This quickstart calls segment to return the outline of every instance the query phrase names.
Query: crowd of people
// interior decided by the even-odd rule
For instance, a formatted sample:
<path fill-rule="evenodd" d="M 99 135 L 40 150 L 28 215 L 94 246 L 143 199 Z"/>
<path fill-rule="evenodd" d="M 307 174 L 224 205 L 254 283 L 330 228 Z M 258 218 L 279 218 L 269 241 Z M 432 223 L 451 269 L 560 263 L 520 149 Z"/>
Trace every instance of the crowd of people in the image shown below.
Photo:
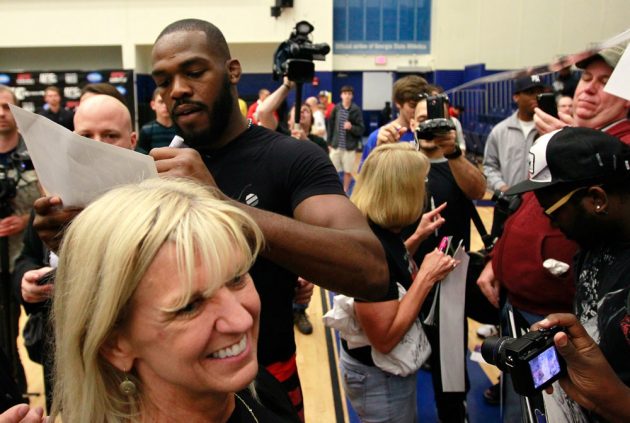
<path fill-rule="evenodd" d="M 304 415 L 302 388 L 296 362 L 295 324 L 303 334 L 313 331 L 305 313 L 314 284 L 351 298 L 355 323 L 367 340 L 362 345 L 343 337 L 339 363 L 345 392 L 362 421 L 417 422 L 416 379 L 418 349 L 408 346 L 411 333 L 425 340 L 437 409 L 441 422 L 468 422 L 465 358 L 454 364 L 444 342 L 465 353 L 465 335 L 452 341 L 447 330 L 454 324 L 465 328 L 468 306 L 495 308 L 497 318 L 516 312 L 532 329 L 562 327 L 553 340 L 569 371 L 548 393 L 561 407 L 562 421 L 627 421 L 630 417 L 630 285 L 626 272 L 630 264 L 630 102 L 602 90 L 626 46 L 604 50 L 576 64 L 582 72 L 572 97 L 559 89 L 557 118 L 538 108 L 536 95 L 551 89 L 536 74 L 514 81 L 515 113 L 493 129 L 486 146 L 483 171 L 464 156 L 458 130 L 438 130 L 428 140 L 417 136 L 428 119 L 428 99 L 443 91 L 418 75 L 401 77 L 392 87 L 392 102 L 399 114 L 372 133 L 363 145 L 364 126 L 361 108 L 353 102 L 354 87 L 342 86 L 337 105 L 326 90 L 298 104 L 287 115 L 279 112 L 295 84 L 287 79 L 273 92 L 261 90 L 258 99 L 244 114 L 236 90 L 243 71 L 220 30 L 209 22 L 190 18 L 169 24 L 157 37 L 152 50 L 152 75 L 157 87 L 150 104 L 157 116 L 136 137 L 128 107 L 116 89 L 106 84 L 87 85 L 76 112 L 70 115 L 60 106 L 59 89 L 47 88 L 45 116 L 83 136 L 120 148 L 141 151 L 154 159 L 159 177 L 113 189 L 83 209 L 64 205 L 62 198 L 39 192 L 35 170 L 22 170 L 10 213 L 0 221 L 0 236 L 10 238 L 15 316 L 21 303 L 29 316 L 28 355 L 43 364 L 48 413 L 67 422 L 161 421 L 298 422 L 318 418 Z M 486 302 L 445 307 L 441 285 L 461 264 L 444 240 L 469 250 L 474 203 L 489 191 L 522 198 L 506 212 L 494 214 L 495 245 L 477 282 Z M 0 422 L 44 422 L 43 410 L 19 404 L 27 386 L 18 360 L 0 357 L 5 364 L 0 374 L 5 385 Z M 0 158 L 6 165 L 26 150 L 8 105 L 19 103 L 11 90 L 0 85 Z M 505 421 L 516 421 L 524 413 L 504 374 Z M 358 149 L 364 152 L 355 188 L 351 188 Z M 455 390 L 449 368 L 465 369 Z M 168 147 L 175 134 L 183 138 L 187 148 Z M 501 325 L 506 334 L 518 337 L 519 331 L 507 322 Z M 382 364 L 393 354 L 402 372 Z M 570 89 L 572 79 L 562 73 L 563 88 Z"/>

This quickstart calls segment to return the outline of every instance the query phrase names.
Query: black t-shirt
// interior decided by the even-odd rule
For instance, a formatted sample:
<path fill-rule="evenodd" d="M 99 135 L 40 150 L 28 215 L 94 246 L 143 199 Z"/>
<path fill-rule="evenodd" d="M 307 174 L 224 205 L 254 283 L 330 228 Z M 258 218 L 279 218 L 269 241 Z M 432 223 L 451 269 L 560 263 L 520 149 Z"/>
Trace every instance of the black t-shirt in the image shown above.
<path fill-rule="evenodd" d="M 291 217 L 295 208 L 304 200 L 314 195 L 334 194 L 345 195 L 338 176 L 331 162 L 319 147 L 310 142 L 303 142 L 258 126 L 253 126 L 217 152 L 202 152 L 203 160 L 215 179 L 220 190 L 231 198 L 254 207 Z M 292 303 L 297 275 L 260 256 L 252 268 L 251 273 L 262 303 L 258 349 L 258 358 L 261 365 L 266 366 L 272 363 L 288 360 L 295 351 L 292 315 Z M 294 236 L 287 232 L 286 237 Z"/>
<path fill-rule="evenodd" d="M 398 291 L 397 282 L 401 284 L 407 291 L 411 285 L 415 269 L 411 261 L 407 250 L 400 235 L 392 232 L 373 223 L 370 223 L 370 227 L 381 243 L 385 252 L 389 270 L 389 285 L 388 290 L 385 296 L 377 302 L 389 301 L 398 299 Z M 349 355 L 365 365 L 374 366 L 374 363 L 371 357 L 371 346 L 349 349 L 346 341 L 342 339 L 341 342 L 344 349 Z M 355 298 L 355 302 L 365 302 L 367 301 Z"/>
<path fill-rule="evenodd" d="M 74 122 L 73 124 L 74 113 L 73 112 L 62 107 L 56 114 L 49 109 L 43 109 L 38 113 L 43 116 L 44 116 L 58 124 L 63 126 L 72 131 L 74 130 Z"/>
<path fill-rule="evenodd" d="M 445 219 L 445 223 L 439 228 L 437 238 L 433 232 L 425 241 L 421 243 L 414 257 L 417 263 L 421 263 L 425 255 L 437 248 L 443 236 L 453 236 L 454 245 L 458 244 L 459 240 L 463 240 L 463 245 L 468 251 L 470 244 L 471 200 L 467 198 L 457 184 L 448 164 L 447 160 L 432 161 L 428 177 L 427 187 L 428 201 L 426 207 L 426 211 L 430 210 L 432 196 L 435 208 L 446 202 L 448 203 L 441 215 Z M 405 229 L 405 235 L 413 233 L 417 227 L 417 223 Z"/>
<path fill-rule="evenodd" d="M 432 161 L 428 177 L 427 188 L 428 199 L 426 206 L 426 211 L 430 210 L 432 197 L 435 208 L 446 202 L 448 203 L 441 215 L 446 221 L 438 230 L 438 237 L 434 232 L 422 242 L 414 255 L 414 259 L 419 267 L 425 256 L 436 248 L 444 236 L 453 236 L 452 245 L 458 246 L 459 240 L 463 240 L 462 245 L 468 250 L 470 246 L 471 217 L 472 203 L 458 186 L 451 171 L 447 159 Z M 422 315 L 426 316 L 433 301 L 433 296 L 436 288 L 434 287 L 424 302 Z M 403 230 L 403 238 L 407 238 L 416 230 L 418 222 Z"/>
<path fill-rule="evenodd" d="M 258 400 L 254 399 L 249 389 L 245 389 L 237 393 L 238 397 L 235 400 L 235 408 L 227 423 L 252 423 L 256 421 L 260 423 L 301 423 L 292 405 L 286 392 L 278 381 L 261 366 L 255 380 L 255 388 Z"/>
<path fill-rule="evenodd" d="M 322 138 L 318 136 L 313 134 L 309 134 L 308 136 L 309 140 L 310 140 L 316 144 L 327 154 L 328 154 L 328 146 L 325 140 Z"/>
<path fill-rule="evenodd" d="M 598 344 L 607 360 L 615 372 L 626 385 L 630 386 L 630 345 L 628 341 L 628 324 L 626 304 L 630 291 L 630 243 L 623 244 L 610 244 L 580 252 L 577 256 L 575 272 L 577 279 L 575 302 L 575 309 L 577 317 Z"/>

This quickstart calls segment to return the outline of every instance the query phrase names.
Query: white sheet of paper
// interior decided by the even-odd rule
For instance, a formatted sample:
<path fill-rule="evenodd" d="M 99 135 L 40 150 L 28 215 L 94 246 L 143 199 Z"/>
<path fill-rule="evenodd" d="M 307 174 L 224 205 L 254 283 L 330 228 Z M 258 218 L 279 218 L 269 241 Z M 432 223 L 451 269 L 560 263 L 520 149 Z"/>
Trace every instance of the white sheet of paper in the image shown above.
<path fill-rule="evenodd" d="M 460 260 L 460 264 L 440 283 L 439 306 L 439 341 L 442 385 L 444 392 L 465 392 L 465 357 L 464 334 L 466 278 L 469 259 L 468 255 L 460 245 L 453 256 L 456 260 Z"/>
<path fill-rule="evenodd" d="M 44 117 L 27 111 L 13 105 L 9 105 L 28 150 L 40 182 L 47 195 L 55 195 L 61 198 L 65 206 L 73 206 L 84 207 L 100 195 L 119 185 L 137 182 L 158 176 L 154 160 L 149 156 L 134 151 L 100 142 L 78 135 Z"/>
<path fill-rule="evenodd" d="M 605 91 L 611 94 L 625 99 L 630 101 L 630 45 L 626 48 L 618 63 L 604 88 Z"/>

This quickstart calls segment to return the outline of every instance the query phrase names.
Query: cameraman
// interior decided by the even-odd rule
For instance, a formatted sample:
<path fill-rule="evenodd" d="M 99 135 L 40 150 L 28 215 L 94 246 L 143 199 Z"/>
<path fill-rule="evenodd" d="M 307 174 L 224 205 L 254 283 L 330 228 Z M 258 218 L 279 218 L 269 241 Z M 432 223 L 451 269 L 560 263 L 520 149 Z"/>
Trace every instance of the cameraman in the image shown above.
<path fill-rule="evenodd" d="M 597 345 L 573 314 L 551 314 L 533 326 L 531 330 L 546 329 L 556 326 L 566 327 L 566 332 L 560 332 L 554 335 L 555 347 L 566 361 L 568 374 L 558 382 L 569 397 L 584 407 L 612 422 L 625 422 L 630 421 L 630 388 L 619 379 Z M 630 322 L 630 296 L 626 305 L 625 320 Z M 627 332 L 626 341 L 630 343 Z"/>
<path fill-rule="evenodd" d="M 17 182 L 15 198 L 7 198 L 6 194 L 0 200 L 8 202 L 12 212 L 9 216 L 0 216 L 0 237 L 10 237 L 10 257 L 14 258 L 20 247 L 21 240 L 19 236 L 27 225 L 32 202 L 39 197 L 36 174 L 33 170 L 23 171 L 18 173 L 17 169 L 22 158 L 28 159 L 28 154 L 23 140 L 18 131 L 16 123 L 8 105 L 18 105 L 17 99 L 9 87 L 0 85 L 0 164 L 7 173 L 9 180 Z M 9 191 L 3 184 L 1 192 Z"/>
<path fill-rule="evenodd" d="M 3 177 L 0 181 L 0 238 L 8 238 L 8 251 L 2 251 L 6 256 L 2 257 L 3 262 L 9 263 L 9 269 L 2 269 L 2 284 L 4 292 L 10 292 L 10 272 L 12 272 L 12 264 L 21 247 L 22 241 L 22 233 L 27 224 L 30 210 L 34 201 L 40 196 L 37 184 L 37 176 L 33 170 L 22 170 L 21 166 L 28 158 L 26 147 L 22 138 L 18 131 L 15 120 L 9 108 L 9 104 L 17 105 L 18 101 L 12 90 L 8 87 L 0 85 L 0 173 Z M 20 311 L 18 299 L 10 294 L 5 303 L 8 307 L 6 315 L 0 316 L 0 321 L 3 325 L 3 331 L 8 334 L 7 340 L 11 345 L 2 345 L 8 356 L 13 357 L 10 372 L 22 392 L 26 392 L 26 381 L 23 369 L 19 359 L 16 342 L 8 340 L 18 333 L 18 323 Z"/>

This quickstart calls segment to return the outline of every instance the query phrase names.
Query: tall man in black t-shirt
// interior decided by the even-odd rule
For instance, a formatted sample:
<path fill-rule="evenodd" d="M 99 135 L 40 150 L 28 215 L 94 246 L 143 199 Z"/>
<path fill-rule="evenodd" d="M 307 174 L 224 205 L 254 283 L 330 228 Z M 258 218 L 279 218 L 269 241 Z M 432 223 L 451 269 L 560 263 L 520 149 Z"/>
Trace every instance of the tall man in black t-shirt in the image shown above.
<path fill-rule="evenodd" d="M 406 242 L 417 263 L 421 263 L 425 255 L 437 247 L 443 236 L 453 236 L 455 246 L 461 239 L 467 251 L 470 246 L 470 231 L 471 211 L 474 206 L 471 200 L 482 198 L 485 192 L 485 178 L 479 169 L 467 160 L 462 153 L 456 139 L 456 132 L 453 130 L 446 133 L 437 135 L 432 141 L 418 140 L 419 148 L 431 159 L 431 166 L 428 177 L 427 190 L 429 197 L 428 206 L 435 209 L 444 203 L 448 204 L 441 215 L 446 221 L 442 226 L 419 245 L 413 228 L 407 228 L 408 237 Z M 438 415 L 441 421 L 463 422 L 466 417 L 465 401 L 466 397 L 465 392 L 443 392 L 440 376 L 439 334 L 428 333 L 433 352 L 430 359 Z M 390 142 L 398 142 L 405 129 L 400 127 L 394 122 L 381 128 L 377 138 L 377 145 Z M 427 102 L 425 98 L 417 103 L 411 125 L 414 130 L 421 123 L 427 120 Z M 431 306 L 434 292 L 425 301 L 422 313 L 426 315 Z M 429 85 L 426 94 L 435 94 Z"/>
<path fill-rule="evenodd" d="M 304 143 L 257 126 L 250 127 L 239 112 L 236 87 L 241 75 L 240 61 L 231 58 L 226 41 L 218 28 L 204 21 L 190 19 L 172 23 L 159 35 L 153 48 L 153 77 L 178 129 L 190 149 L 158 149 L 151 152 L 161 175 L 192 177 L 206 184 L 218 186 L 225 198 L 247 211 L 257 222 L 265 234 L 267 247 L 252 269 L 252 275 L 262 302 L 261 328 L 259 344 L 259 361 L 280 379 L 290 378 L 285 383 L 295 404 L 301 404 L 301 393 L 295 365 L 295 346 L 293 337 L 292 298 L 297 274 L 324 287 L 355 296 L 377 299 L 385 293 L 388 280 L 387 267 L 382 247 L 370 230 L 365 219 L 345 196 L 334 167 L 320 148 L 313 143 Z"/>

